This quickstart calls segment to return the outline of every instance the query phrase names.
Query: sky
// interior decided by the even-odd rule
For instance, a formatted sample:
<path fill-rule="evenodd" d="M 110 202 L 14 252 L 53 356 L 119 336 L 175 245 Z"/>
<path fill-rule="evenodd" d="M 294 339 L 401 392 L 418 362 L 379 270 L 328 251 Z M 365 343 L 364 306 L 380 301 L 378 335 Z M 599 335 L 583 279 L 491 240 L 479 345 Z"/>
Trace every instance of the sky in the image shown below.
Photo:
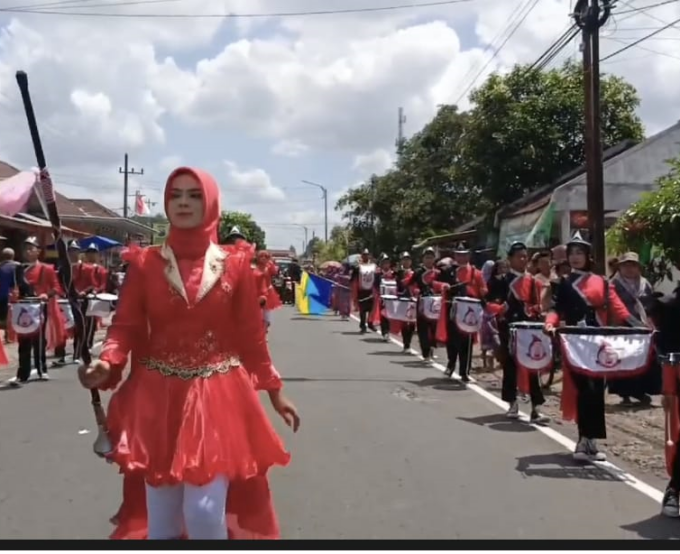
<path fill-rule="evenodd" d="M 393 165 L 399 106 L 405 109 L 407 138 L 429 121 L 441 104 L 452 103 L 468 108 L 467 94 L 491 72 L 534 61 L 569 27 L 570 0 L 455 0 L 437 3 L 418 0 L 33 0 L 0 0 L 0 159 L 26 170 L 36 165 L 14 75 L 19 68 L 27 72 L 47 158 L 58 190 L 70 198 L 92 198 L 117 211 L 124 205 L 123 176 L 119 173 L 126 152 L 134 169 L 145 174 L 131 177 L 130 195 L 140 190 L 158 213 L 164 180 L 172 169 L 184 164 L 209 170 L 221 185 L 222 209 L 248 211 L 266 231 L 269 248 L 301 247 L 305 237 L 324 236 L 322 191 L 302 181 L 316 182 L 328 189 L 329 229 L 342 220 L 333 207 L 343 192 Z M 648 136 L 680 120 L 680 23 L 604 62 L 601 70 L 622 76 L 637 87 L 642 100 L 640 111 Z M 680 1 L 618 0 L 612 16 L 602 32 L 602 57 L 680 18 Z M 401 7 L 406 8 L 319 15 L 284 15 L 304 12 Z M 549 66 L 581 54 L 575 40 Z M 28 13 L 40 9 L 51 13 Z"/>

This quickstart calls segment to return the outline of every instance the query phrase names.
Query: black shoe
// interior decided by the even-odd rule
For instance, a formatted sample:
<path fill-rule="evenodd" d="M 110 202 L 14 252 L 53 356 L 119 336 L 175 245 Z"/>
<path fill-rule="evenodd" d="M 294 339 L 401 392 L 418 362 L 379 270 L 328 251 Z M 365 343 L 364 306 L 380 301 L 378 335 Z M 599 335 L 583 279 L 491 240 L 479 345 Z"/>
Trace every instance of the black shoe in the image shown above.
<path fill-rule="evenodd" d="M 470 377 L 466 374 L 465 374 L 461 376 L 461 381 L 466 384 L 470 382 Z"/>
<path fill-rule="evenodd" d="M 662 502 L 662 509 L 661 514 L 667 517 L 676 518 L 680 517 L 680 504 L 678 491 L 670 487 L 668 487 L 665 492 Z"/>

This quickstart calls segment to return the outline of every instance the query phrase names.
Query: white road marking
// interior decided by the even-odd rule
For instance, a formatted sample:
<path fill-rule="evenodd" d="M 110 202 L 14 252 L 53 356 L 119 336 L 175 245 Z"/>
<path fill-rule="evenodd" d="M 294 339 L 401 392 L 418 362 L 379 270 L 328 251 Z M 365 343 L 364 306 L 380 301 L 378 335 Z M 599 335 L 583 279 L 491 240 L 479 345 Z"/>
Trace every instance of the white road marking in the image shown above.
<path fill-rule="evenodd" d="M 610 462 L 602 462 L 592 461 L 591 464 L 603 470 L 624 483 L 658 503 L 662 502 L 664 493 Z M 576 443 L 553 428 L 539 425 L 531 425 L 537 430 L 563 447 L 570 452 L 574 451 Z M 504 411 L 507 409 L 507 403 L 477 384 L 475 379 L 470 376 L 470 381 L 467 385 L 467 389 L 476 393 Z M 435 362 L 428 365 L 444 373 L 447 367 L 439 363 Z M 520 411 L 520 420 L 530 425 L 529 416 L 525 413 Z M 391 342 L 403 348 L 404 344 L 390 334 L 389 338 Z M 411 353 L 422 360 L 423 358 L 416 350 L 410 349 Z M 359 322 L 359 318 L 352 314 L 350 316 L 354 321 Z M 458 376 L 454 374 L 451 379 L 460 380 Z"/>

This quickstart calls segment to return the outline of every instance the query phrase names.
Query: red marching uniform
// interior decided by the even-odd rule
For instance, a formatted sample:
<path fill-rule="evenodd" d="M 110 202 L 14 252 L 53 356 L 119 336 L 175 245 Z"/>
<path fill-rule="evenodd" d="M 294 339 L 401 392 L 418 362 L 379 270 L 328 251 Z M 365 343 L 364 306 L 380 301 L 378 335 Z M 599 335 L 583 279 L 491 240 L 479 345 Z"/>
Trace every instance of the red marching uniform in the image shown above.
<path fill-rule="evenodd" d="M 220 476 L 228 482 L 225 523 L 230 539 L 280 538 L 266 475 L 272 465 L 287 465 L 290 459 L 259 400 L 257 390 L 275 391 L 282 389 L 282 381 L 271 360 L 262 323 L 257 287 L 251 266 L 252 249 L 248 243 L 222 247 L 215 244 L 219 217 L 218 187 L 212 178 L 202 171 L 183 168 L 170 175 L 169 184 L 179 172 L 188 172 L 202 184 L 205 206 L 204 224 L 198 229 L 172 231 L 163 247 L 133 248 L 125 255 L 130 263 L 117 308 L 100 359 L 109 363 L 113 374 L 102 390 L 116 389 L 109 404 L 107 423 L 113 450 L 109 458 L 125 475 L 123 504 L 114 519 L 117 527 L 111 538 L 134 539 L 147 538 L 147 490 L 182 485 L 197 487 L 207 486 Z M 132 363 L 129 376 L 120 384 L 129 357 Z"/>

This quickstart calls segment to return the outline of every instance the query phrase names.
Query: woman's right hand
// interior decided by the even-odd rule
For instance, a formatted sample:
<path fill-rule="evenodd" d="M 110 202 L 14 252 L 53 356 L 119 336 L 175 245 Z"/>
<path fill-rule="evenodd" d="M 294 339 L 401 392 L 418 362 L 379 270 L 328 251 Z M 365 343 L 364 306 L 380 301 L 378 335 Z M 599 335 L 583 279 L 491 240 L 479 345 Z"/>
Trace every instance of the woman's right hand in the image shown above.
<path fill-rule="evenodd" d="M 100 387 L 108 381 L 111 373 L 111 368 L 109 363 L 101 360 L 97 360 L 88 365 L 81 365 L 78 370 L 78 377 L 81 384 L 84 388 L 91 389 L 95 389 Z"/>

